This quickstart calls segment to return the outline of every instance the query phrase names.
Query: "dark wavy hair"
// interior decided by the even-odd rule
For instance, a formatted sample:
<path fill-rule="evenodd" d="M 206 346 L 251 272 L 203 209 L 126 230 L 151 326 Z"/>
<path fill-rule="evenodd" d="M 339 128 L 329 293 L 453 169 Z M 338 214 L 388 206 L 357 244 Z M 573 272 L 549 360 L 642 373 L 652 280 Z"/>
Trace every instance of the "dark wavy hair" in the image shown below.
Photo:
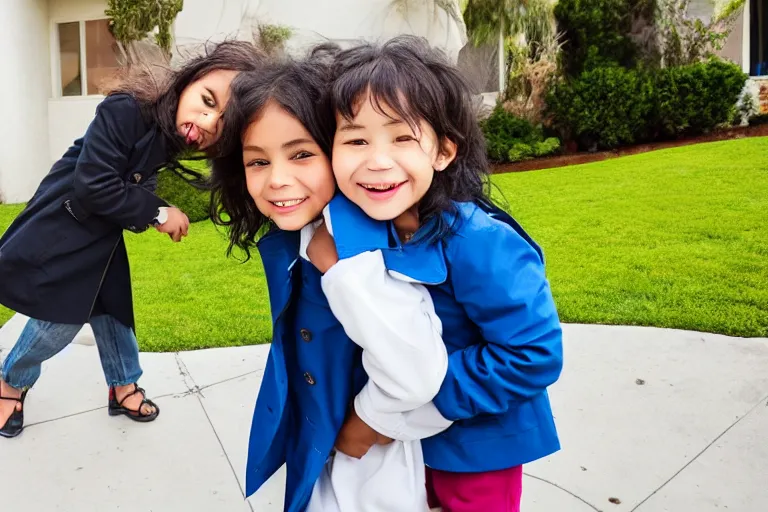
<path fill-rule="evenodd" d="M 242 137 L 249 124 L 257 118 L 268 103 L 274 102 L 294 117 L 304 126 L 330 160 L 335 121 L 328 97 L 329 71 L 328 60 L 318 54 L 304 60 L 286 60 L 274 63 L 256 72 L 241 73 L 232 83 L 232 95 L 224 115 L 227 120 L 221 139 L 222 154 L 213 160 L 210 182 L 211 192 L 210 213 L 213 223 L 227 228 L 229 243 L 227 255 L 236 247 L 244 251 L 246 262 L 250 257 L 250 249 L 255 245 L 257 236 L 272 226 L 271 221 L 258 210 L 247 189 L 243 156 Z"/>
<path fill-rule="evenodd" d="M 179 69 L 173 70 L 166 66 L 145 64 L 132 66 L 124 69 L 104 90 L 105 95 L 122 93 L 129 94 L 139 102 L 144 117 L 147 121 L 158 125 L 166 140 L 174 158 L 189 150 L 182 137 L 177 133 L 176 116 L 180 96 L 186 87 L 212 71 L 225 70 L 244 72 L 253 72 L 264 66 L 267 61 L 266 55 L 251 43 L 243 41 L 224 41 L 219 43 L 210 43 L 205 45 L 202 53 L 184 63 Z M 176 172 L 181 171 L 190 176 L 182 176 L 189 181 L 204 183 L 204 179 L 200 174 L 177 165 L 172 164 L 170 168 Z M 218 144 L 206 150 L 206 156 L 213 157 L 219 150 Z"/>
<path fill-rule="evenodd" d="M 364 44 L 342 51 L 332 45 L 319 46 L 315 52 L 334 55 L 331 92 L 332 109 L 350 122 L 357 113 L 363 100 L 370 93 L 373 106 L 380 113 L 387 116 L 384 104 L 415 129 L 421 119 L 434 129 L 440 142 L 448 139 L 457 145 L 458 151 L 455 160 L 442 172 L 436 172 L 431 187 L 419 204 L 419 217 L 422 225 L 435 218 L 433 227 L 417 237 L 433 241 L 443 238 L 452 232 L 452 224 L 446 221 L 441 213 L 455 211 L 455 202 L 474 202 L 482 204 L 491 204 L 489 197 L 489 164 L 487 160 L 484 140 L 473 104 L 471 88 L 456 68 L 449 63 L 443 53 L 430 47 L 426 39 L 407 35 L 395 37 L 382 45 Z"/>

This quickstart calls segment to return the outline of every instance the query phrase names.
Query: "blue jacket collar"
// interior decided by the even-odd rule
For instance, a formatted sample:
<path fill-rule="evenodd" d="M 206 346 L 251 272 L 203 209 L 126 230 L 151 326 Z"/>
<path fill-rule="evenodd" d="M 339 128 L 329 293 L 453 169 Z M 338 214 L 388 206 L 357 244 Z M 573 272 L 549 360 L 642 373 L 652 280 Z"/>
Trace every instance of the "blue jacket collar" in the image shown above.
<path fill-rule="evenodd" d="M 377 221 L 369 217 L 354 203 L 340 193 L 334 197 L 329 206 L 331 224 L 339 258 L 344 259 L 369 251 L 381 250 L 388 270 L 399 273 L 413 281 L 433 285 L 443 283 L 447 278 L 447 265 L 445 259 L 443 244 L 440 242 L 434 243 L 414 242 L 402 245 L 391 221 Z"/>

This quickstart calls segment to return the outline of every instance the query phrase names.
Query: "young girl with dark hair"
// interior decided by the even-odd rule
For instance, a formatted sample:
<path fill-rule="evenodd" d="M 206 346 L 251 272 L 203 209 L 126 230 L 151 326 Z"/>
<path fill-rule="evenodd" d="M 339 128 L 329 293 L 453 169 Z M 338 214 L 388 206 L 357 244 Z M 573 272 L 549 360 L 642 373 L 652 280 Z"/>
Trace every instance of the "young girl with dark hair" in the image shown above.
<path fill-rule="evenodd" d="M 23 430 L 23 405 L 28 389 L 39 379 L 42 363 L 64 349 L 86 322 L 92 325 L 109 391 L 109 415 L 125 415 L 138 422 L 153 421 L 160 411 L 136 383 L 142 374 L 135 334 L 129 266 L 122 231 L 127 230 L 138 233 L 152 227 L 178 241 L 187 234 L 189 222 L 185 214 L 155 195 L 156 173 L 188 149 L 214 153 L 223 125 L 222 113 L 230 95 L 230 82 L 239 72 L 257 70 L 265 60 L 252 44 L 241 42 L 224 42 L 160 80 L 150 73 L 133 73 L 123 79 L 97 107 L 95 117 L 82 138 L 76 140 L 45 177 L 27 206 L 0 239 L 0 303 L 30 317 L 16 344 L 5 359 L 0 380 L 0 435 L 13 438 Z"/>
<path fill-rule="evenodd" d="M 247 259 L 254 244 L 258 247 L 268 284 L 273 322 L 273 341 L 252 422 L 246 473 L 246 495 L 252 494 L 284 464 L 288 467 L 284 510 L 330 512 L 341 510 L 370 511 L 360 500 L 397 512 L 421 511 L 426 508 L 424 469 L 418 440 L 390 442 L 393 436 L 403 440 L 418 430 L 418 438 L 444 429 L 450 424 L 428 405 L 437 392 L 447 370 L 447 354 L 429 294 L 424 287 L 396 279 L 386 274 L 380 251 L 345 260 L 323 277 L 313 265 L 317 248 L 310 242 L 336 189 L 330 163 L 334 117 L 327 100 L 328 80 L 324 58 L 316 54 L 311 60 L 282 62 L 258 74 L 243 74 L 233 82 L 233 98 L 227 110 L 228 127 L 222 143 L 227 155 L 214 160 L 212 218 L 229 229 L 230 247 L 244 249 Z M 389 428 L 369 440 L 376 448 L 348 442 L 337 433 L 350 411 L 350 403 L 357 393 L 366 397 L 366 416 Z M 347 493 L 336 500 L 330 479 L 344 480 Z M 410 412 L 423 408 L 418 416 Z"/>
<path fill-rule="evenodd" d="M 451 426 L 421 442 L 431 506 L 440 506 L 444 512 L 518 512 L 522 489 L 522 465 L 558 451 L 559 443 L 546 388 L 558 379 L 562 366 L 561 327 L 545 273 L 542 251 L 511 216 L 492 204 L 487 190 L 489 170 L 482 137 L 472 105 L 470 91 L 458 71 L 422 39 L 403 35 L 382 45 L 362 45 L 336 54 L 332 75 L 332 101 L 337 123 L 333 148 L 333 169 L 339 192 L 329 205 L 331 228 L 338 254 L 326 250 L 315 261 L 318 269 L 330 277 L 336 266 L 372 251 L 381 251 L 388 274 L 427 284 L 443 329 L 443 337 L 449 356 L 447 374 L 431 404 Z M 373 446 L 374 433 L 383 430 L 367 415 L 366 398 L 362 393 L 354 399 L 354 411 L 340 435 L 358 444 Z M 333 484 L 335 495 L 348 493 L 343 481 Z M 330 235 L 319 229 L 313 244 Z"/>

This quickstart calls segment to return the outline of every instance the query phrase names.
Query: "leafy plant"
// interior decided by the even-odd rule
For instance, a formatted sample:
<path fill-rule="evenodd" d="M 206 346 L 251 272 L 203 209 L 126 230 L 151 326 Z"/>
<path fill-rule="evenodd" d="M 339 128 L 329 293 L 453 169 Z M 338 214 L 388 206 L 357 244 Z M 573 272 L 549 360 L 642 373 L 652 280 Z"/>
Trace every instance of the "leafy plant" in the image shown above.
<path fill-rule="evenodd" d="M 721 125 L 730 125 L 738 116 L 737 106 L 748 77 L 736 64 L 718 60 L 662 69 L 658 71 L 655 78 L 656 130 L 662 137 L 672 137 L 684 134 L 695 134 L 706 133 Z"/>
<path fill-rule="evenodd" d="M 637 51 L 631 37 L 633 18 L 632 0 L 559 0 L 554 9 L 559 31 L 564 33 L 565 41 L 563 49 L 563 67 L 568 76 L 577 76 L 583 71 L 616 64 L 625 67 L 632 67 Z"/>
<path fill-rule="evenodd" d="M 269 55 L 275 55 L 281 53 L 285 48 L 285 44 L 291 37 L 293 33 L 292 29 L 283 25 L 259 24 L 257 28 L 257 40 L 262 49 Z"/>
<path fill-rule="evenodd" d="M 134 64 L 138 59 L 133 47 L 136 42 L 143 41 L 150 32 L 156 31 L 154 38 L 155 42 L 162 51 L 165 57 L 170 61 L 173 38 L 171 28 L 178 14 L 183 8 L 183 0 L 108 0 L 105 13 L 109 20 L 109 29 L 115 39 L 126 64 Z"/>
<path fill-rule="evenodd" d="M 736 64 L 716 60 L 652 71 L 627 69 L 616 66 L 586 71 L 576 78 L 559 82 L 551 89 L 547 99 L 554 126 L 565 138 L 576 141 L 583 149 L 612 148 L 641 141 L 705 133 L 723 125 L 731 124 L 737 116 L 737 104 L 743 90 L 747 77 Z"/>
<path fill-rule="evenodd" d="M 516 162 L 535 157 L 547 156 L 556 152 L 560 149 L 560 141 L 555 138 L 545 138 L 542 128 L 534 125 L 527 120 L 514 115 L 498 105 L 489 117 L 481 122 L 481 128 L 484 134 L 489 158 L 496 162 Z"/>
<path fill-rule="evenodd" d="M 745 4 L 746 0 L 727 0 L 716 8 L 710 20 L 706 23 L 700 19 L 688 15 L 690 0 L 658 0 L 657 16 L 661 46 L 662 67 L 670 67 L 696 63 L 715 57 L 717 52 L 721 50 L 732 30 L 737 19 Z"/>
<path fill-rule="evenodd" d="M 553 125 L 568 139 L 577 141 L 582 148 L 592 150 L 600 148 L 611 148 L 624 144 L 633 143 L 645 137 L 648 120 L 654 109 L 653 84 L 651 76 L 646 72 L 626 69 L 618 66 L 612 66 L 585 71 L 578 78 L 559 82 L 551 89 L 546 102 L 553 117 Z"/>

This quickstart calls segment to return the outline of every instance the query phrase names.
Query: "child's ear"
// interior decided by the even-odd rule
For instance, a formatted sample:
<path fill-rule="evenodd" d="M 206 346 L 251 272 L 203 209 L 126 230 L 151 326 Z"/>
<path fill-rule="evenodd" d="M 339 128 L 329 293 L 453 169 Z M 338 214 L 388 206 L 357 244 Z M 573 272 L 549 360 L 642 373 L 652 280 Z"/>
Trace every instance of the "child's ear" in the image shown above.
<path fill-rule="evenodd" d="M 434 167 L 435 171 L 439 172 L 444 170 L 453 162 L 456 157 L 458 148 L 456 144 L 451 140 L 445 136 L 441 142 L 440 149 L 435 162 Z"/>

